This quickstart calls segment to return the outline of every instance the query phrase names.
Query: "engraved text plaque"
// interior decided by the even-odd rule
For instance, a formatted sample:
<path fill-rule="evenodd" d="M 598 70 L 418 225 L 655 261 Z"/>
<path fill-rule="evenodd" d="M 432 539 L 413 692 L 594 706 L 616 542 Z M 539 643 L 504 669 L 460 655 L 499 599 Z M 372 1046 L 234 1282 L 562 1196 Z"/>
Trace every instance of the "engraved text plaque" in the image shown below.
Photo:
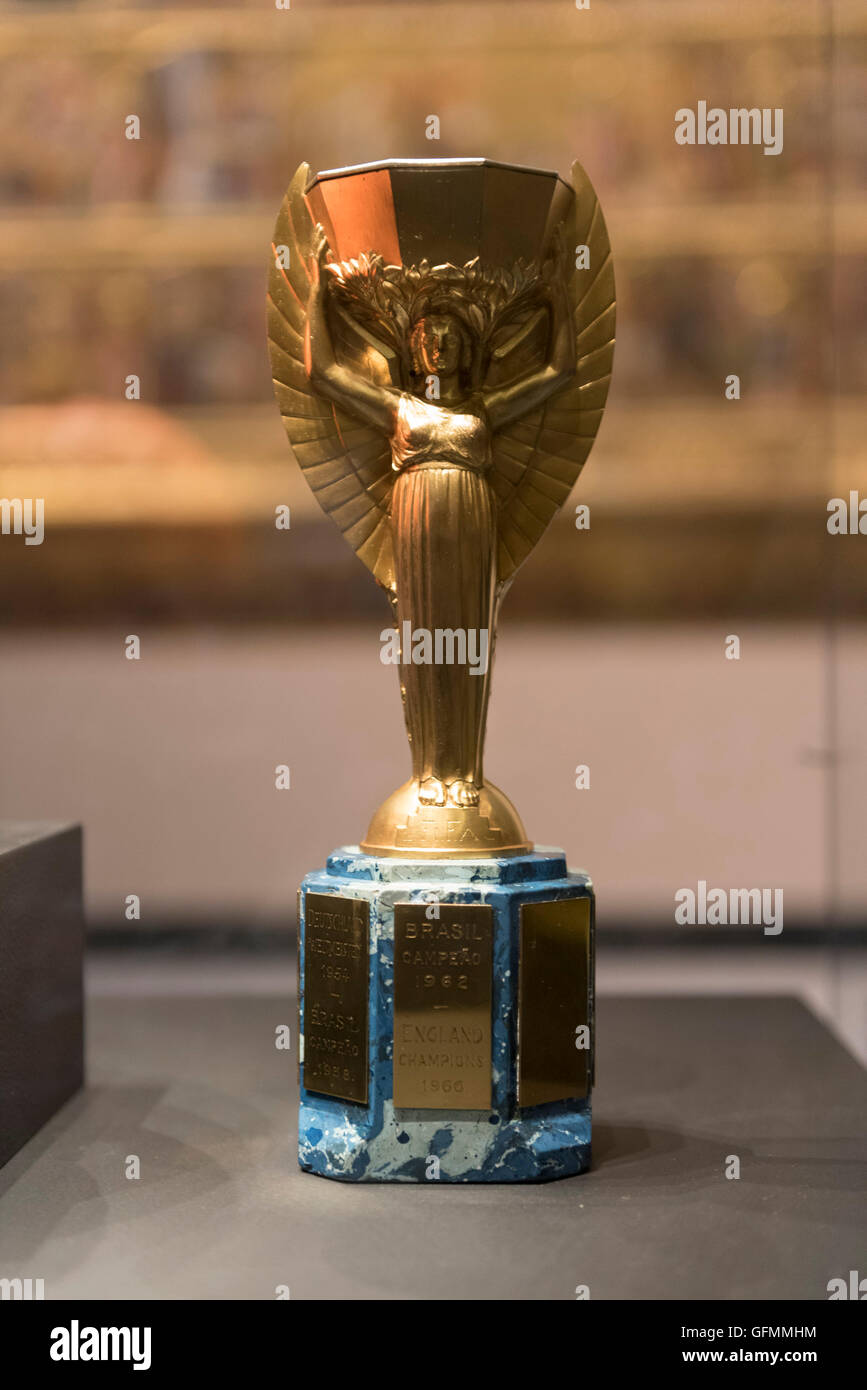
<path fill-rule="evenodd" d="M 521 1108 L 587 1096 L 590 1078 L 591 1041 L 589 1037 L 590 922 L 591 905 L 588 897 L 524 904 L 521 909 L 519 991 L 518 1066 L 518 1102 Z"/>
<path fill-rule="evenodd" d="M 329 894 L 307 893 L 305 907 L 304 966 L 303 994 L 304 1006 L 303 1076 L 305 1089 L 363 1104 L 368 1101 L 368 987 L 369 965 L 369 905 L 363 901 Z"/>
<path fill-rule="evenodd" d="M 394 1034 L 394 1107 L 434 1109 L 488 1109 L 491 1103 L 491 1017 L 493 909 L 487 905 L 438 904 L 438 916 L 430 921 L 425 903 L 395 905 Z"/>

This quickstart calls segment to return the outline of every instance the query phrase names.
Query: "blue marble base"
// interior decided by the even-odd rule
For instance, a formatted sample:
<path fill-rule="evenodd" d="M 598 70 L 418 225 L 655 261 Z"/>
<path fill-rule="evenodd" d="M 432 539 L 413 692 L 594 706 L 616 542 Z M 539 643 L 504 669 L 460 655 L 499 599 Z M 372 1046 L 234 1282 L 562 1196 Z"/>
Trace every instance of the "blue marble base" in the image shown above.
<path fill-rule="evenodd" d="M 366 1106 L 307 1091 L 304 1085 L 303 1050 L 304 1023 L 302 998 L 300 1026 L 302 1063 L 299 1120 L 299 1163 L 304 1170 L 343 1181 L 537 1182 L 580 1173 L 589 1168 L 591 1156 L 591 1110 L 589 1090 L 586 1100 L 561 1101 L 522 1109 L 517 1106 L 517 1017 L 519 910 L 523 903 L 569 898 L 590 898 L 593 918 L 594 892 L 587 874 L 567 871 L 564 853 L 549 848 L 512 858 L 438 861 L 369 856 L 350 846 L 330 855 L 326 869 L 307 874 L 300 891 L 300 971 L 304 979 L 305 905 L 308 892 L 365 900 L 370 908 L 369 1007 L 369 1092 Z M 394 903 L 429 900 L 433 893 L 441 903 L 484 903 L 493 907 L 493 999 L 492 1104 L 489 1111 L 395 1110 L 392 1097 Z M 592 1011 L 593 979 L 591 944 L 590 994 Z"/>

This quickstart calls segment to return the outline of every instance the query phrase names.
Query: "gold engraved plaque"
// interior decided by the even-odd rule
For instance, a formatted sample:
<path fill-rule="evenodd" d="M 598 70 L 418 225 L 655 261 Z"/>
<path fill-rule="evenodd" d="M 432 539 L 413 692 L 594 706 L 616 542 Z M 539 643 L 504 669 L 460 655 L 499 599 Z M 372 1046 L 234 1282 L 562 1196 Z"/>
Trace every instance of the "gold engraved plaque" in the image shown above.
<path fill-rule="evenodd" d="M 490 1108 L 492 1081 L 492 1026 L 491 1022 L 493 909 L 487 905 L 438 904 L 438 917 L 430 921 L 425 902 L 395 905 L 394 946 L 394 1048 L 393 1059 L 394 1107 L 402 1108 L 477 1110 Z"/>
<path fill-rule="evenodd" d="M 306 1089 L 357 1103 L 368 1104 L 368 989 L 369 967 L 369 903 L 330 894 L 307 893 L 305 902 L 304 973 L 302 984 L 304 1020 L 303 1083 Z"/>
<path fill-rule="evenodd" d="M 519 986 L 518 1065 L 518 1105 L 525 1107 L 587 1097 L 590 1081 L 591 1043 L 589 1032 L 592 1023 L 589 1006 L 591 905 L 588 897 L 524 904 L 521 908 Z"/>

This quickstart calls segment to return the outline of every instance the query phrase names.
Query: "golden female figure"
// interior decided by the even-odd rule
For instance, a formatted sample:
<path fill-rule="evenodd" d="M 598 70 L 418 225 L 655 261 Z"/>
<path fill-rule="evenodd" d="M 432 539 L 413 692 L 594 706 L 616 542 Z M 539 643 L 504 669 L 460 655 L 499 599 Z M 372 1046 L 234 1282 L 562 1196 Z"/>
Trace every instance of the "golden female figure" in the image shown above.
<path fill-rule="evenodd" d="M 388 437 L 395 476 L 391 505 L 398 633 L 459 633 L 465 638 L 457 654 L 477 661 L 413 663 L 411 651 L 401 650 L 402 688 L 418 798 L 422 805 L 477 806 L 483 781 L 482 762 L 496 603 L 496 502 L 485 475 L 491 464 L 491 435 L 536 408 L 571 379 L 574 369 L 574 345 L 566 294 L 558 280 L 548 293 L 552 325 L 550 361 L 531 375 L 505 388 L 474 391 L 468 377 L 474 355 L 468 329 L 444 298 L 408 326 L 414 391 L 400 391 L 370 382 L 337 362 L 326 315 L 323 271 L 329 250 L 323 230 L 317 225 L 311 262 L 311 285 L 307 308 L 305 364 L 312 388 Z"/>
<path fill-rule="evenodd" d="M 271 290 L 271 347 L 275 384 L 291 441 L 317 495 L 390 595 L 401 644 L 401 686 L 412 759 L 412 780 L 388 800 L 374 818 L 364 847 L 382 853 L 513 853 L 529 847 L 512 804 L 483 777 L 483 748 L 497 607 L 504 588 L 567 494 L 591 445 L 607 389 L 613 326 L 613 284 L 606 238 L 597 205 L 570 208 L 571 222 L 554 224 L 538 261 L 511 266 L 389 265 L 375 250 L 355 248 L 355 259 L 337 261 L 305 195 L 307 170 L 301 166 L 278 222 Z M 569 274 L 565 240 L 583 211 L 587 238 L 602 260 L 596 276 Z M 585 325 L 581 305 L 594 315 Z"/>

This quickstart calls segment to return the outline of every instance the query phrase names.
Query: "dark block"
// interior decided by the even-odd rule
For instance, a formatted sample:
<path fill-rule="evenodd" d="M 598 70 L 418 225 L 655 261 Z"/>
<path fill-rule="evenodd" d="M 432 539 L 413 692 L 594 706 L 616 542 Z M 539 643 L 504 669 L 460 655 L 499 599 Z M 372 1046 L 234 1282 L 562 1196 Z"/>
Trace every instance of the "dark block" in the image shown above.
<path fill-rule="evenodd" d="M 83 1083 L 83 988 L 82 829 L 69 824 L 4 822 L 0 824 L 0 1165 L 6 1163 Z"/>

